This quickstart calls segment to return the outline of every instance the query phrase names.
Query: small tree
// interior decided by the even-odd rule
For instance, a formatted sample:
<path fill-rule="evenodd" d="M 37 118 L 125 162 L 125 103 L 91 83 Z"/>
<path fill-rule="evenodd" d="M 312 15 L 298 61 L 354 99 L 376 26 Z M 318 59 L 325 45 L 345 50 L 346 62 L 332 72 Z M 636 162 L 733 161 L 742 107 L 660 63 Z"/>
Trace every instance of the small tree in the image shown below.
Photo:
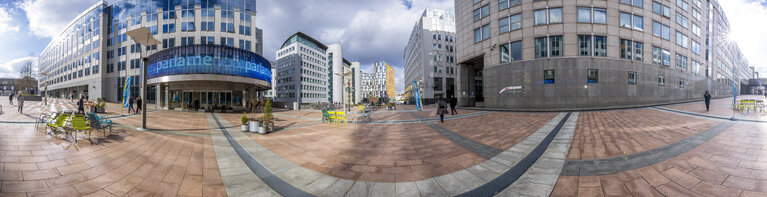
<path fill-rule="evenodd" d="M 263 119 L 264 123 L 267 123 L 271 121 L 273 117 L 272 110 L 272 103 L 271 99 L 267 99 L 265 104 L 264 107 L 264 112 Z"/>
<path fill-rule="evenodd" d="M 246 112 L 243 112 L 242 118 L 241 119 L 242 125 L 246 125 L 248 121 L 248 118 L 246 116 Z"/>
<path fill-rule="evenodd" d="M 36 79 L 34 71 L 33 73 L 34 61 L 32 60 L 24 60 L 20 69 L 19 74 L 20 78 L 18 86 L 19 86 L 19 89 L 23 91 L 26 90 L 25 94 L 29 94 L 29 88 L 32 88 L 37 85 L 35 83 Z"/>

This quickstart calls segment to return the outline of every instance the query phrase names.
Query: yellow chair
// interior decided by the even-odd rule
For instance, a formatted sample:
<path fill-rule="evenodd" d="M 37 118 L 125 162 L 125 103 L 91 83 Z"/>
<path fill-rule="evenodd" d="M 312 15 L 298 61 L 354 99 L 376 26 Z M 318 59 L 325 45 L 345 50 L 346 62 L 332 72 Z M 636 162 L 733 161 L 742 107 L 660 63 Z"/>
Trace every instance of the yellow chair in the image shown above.
<path fill-rule="evenodd" d="M 343 120 L 345 125 L 346 123 L 347 125 L 347 120 L 345 114 L 345 112 L 343 111 L 339 111 L 335 113 L 336 115 L 335 120 L 335 124 L 340 124 L 340 121 Z"/>
<path fill-rule="evenodd" d="M 360 113 L 364 112 L 364 106 L 363 105 L 359 105 L 359 111 Z"/>
<path fill-rule="evenodd" d="M 328 111 L 327 113 L 329 114 L 328 121 L 328 123 L 334 123 L 334 119 L 336 118 L 336 112 L 334 111 Z"/>
<path fill-rule="evenodd" d="M 736 105 L 736 110 L 739 112 L 741 112 L 745 109 L 743 108 L 747 108 L 746 103 L 746 101 L 744 100 L 740 100 Z"/>
<path fill-rule="evenodd" d="M 749 107 L 748 111 L 750 111 L 750 109 L 754 109 L 755 114 L 756 112 L 756 100 L 748 100 L 748 109 Z"/>

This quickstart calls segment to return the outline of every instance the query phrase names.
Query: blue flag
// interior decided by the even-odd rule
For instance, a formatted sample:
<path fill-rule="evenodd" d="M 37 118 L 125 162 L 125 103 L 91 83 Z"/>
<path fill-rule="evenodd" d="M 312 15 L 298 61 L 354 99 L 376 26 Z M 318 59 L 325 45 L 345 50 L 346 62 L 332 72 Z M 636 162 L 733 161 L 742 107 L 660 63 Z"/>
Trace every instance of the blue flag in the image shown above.
<path fill-rule="evenodd" d="M 422 111 L 422 107 L 421 98 L 418 88 L 417 82 L 415 80 L 413 83 L 415 90 L 415 100 L 416 106 L 418 111 Z"/>
<path fill-rule="evenodd" d="M 132 76 L 130 76 L 126 78 L 126 80 L 123 93 L 123 108 L 127 108 L 129 106 L 128 102 L 130 98 L 130 88 L 129 90 L 130 85 L 132 82 Z"/>

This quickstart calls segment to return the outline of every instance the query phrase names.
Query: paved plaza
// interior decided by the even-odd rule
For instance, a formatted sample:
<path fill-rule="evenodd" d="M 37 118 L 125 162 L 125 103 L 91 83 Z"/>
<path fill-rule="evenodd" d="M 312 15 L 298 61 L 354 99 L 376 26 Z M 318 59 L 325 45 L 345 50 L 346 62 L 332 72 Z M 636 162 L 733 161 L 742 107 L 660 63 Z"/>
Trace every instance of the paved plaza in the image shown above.
<path fill-rule="evenodd" d="M 378 110 L 371 113 L 370 120 L 358 124 L 332 125 L 321 122 L 322 112 L 305 110 L 297 111 L 275 110 L 275 132 L 266 135 L 240 132 L 240 114 L 157 110 L 152 104 L 147 108 L 148 131 L 139 131 L 142 116 L 129 113 L 118 104 L 108 103 L 105 114 L 115 122 L 112 132 L 94 131 L 91 136 L 79 134 L 77 144 L 70 136 L 45 134 L 43 125 L 36 128 L 35 118 L 47 112 L 77 109 L 72 100 L 50 99 L 48 107 L 37 101 L 26 101 L 23 115 L 3 97 L 0 118 L 0 196 L 411 196 L 767 196 L 767 112 L 731 112 L 731 98 L 712 100 L 712 110 L 707 112 L 702 102 L 616 110 L 542 113 L 462 110 L 456 115 L 446 115 L 444 124 L 440 122 L 433 105 L 419 111 L 413 106 L 398 106 L 396 110 Z M 247 114 L 254 118 L 262 114 Z M 739 121 L 729 120 L 734 115 Z"/>

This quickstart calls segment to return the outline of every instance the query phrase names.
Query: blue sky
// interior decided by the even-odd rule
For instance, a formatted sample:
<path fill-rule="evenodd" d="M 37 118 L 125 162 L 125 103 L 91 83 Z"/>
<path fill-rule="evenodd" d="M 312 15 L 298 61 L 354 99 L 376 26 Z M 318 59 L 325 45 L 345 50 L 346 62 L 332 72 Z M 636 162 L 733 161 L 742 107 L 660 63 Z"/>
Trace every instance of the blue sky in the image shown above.
<path fill-rule="evenodd" d="M 383 60 L 394 66 L 396 73 L 397 92 L 402 90 L 403 51 L 415 22 L 426 7 L 453 11 L 453 0 L 270 0 L 257 0 L 256 26 L 264 30 L 264 55 L 267 59 L 274 60 L 275 52 L 284 40 L 297 31 L 301 31 L 327 44 L 340 42 L 344 48 L 344 55 L 348 60 L 361 62 L 364 70 L 370 71 L 373 62 Z M 50 41 L 69 21 L 98 0 L 0 0 L 0 58 L 0 77 L 17 77 L 20 63 L 26 60 L 34 60 Z M 719 0 L 730 21 L 733 31 L 733 38 L 739 45 L 751 63 L 758 66 L 757 70 L 767 76 L 767 35 L 767 25 L 760 25 L 767 16 L 767 0 Z M 30 13 L 25 10 L 35 10 Z"/>

